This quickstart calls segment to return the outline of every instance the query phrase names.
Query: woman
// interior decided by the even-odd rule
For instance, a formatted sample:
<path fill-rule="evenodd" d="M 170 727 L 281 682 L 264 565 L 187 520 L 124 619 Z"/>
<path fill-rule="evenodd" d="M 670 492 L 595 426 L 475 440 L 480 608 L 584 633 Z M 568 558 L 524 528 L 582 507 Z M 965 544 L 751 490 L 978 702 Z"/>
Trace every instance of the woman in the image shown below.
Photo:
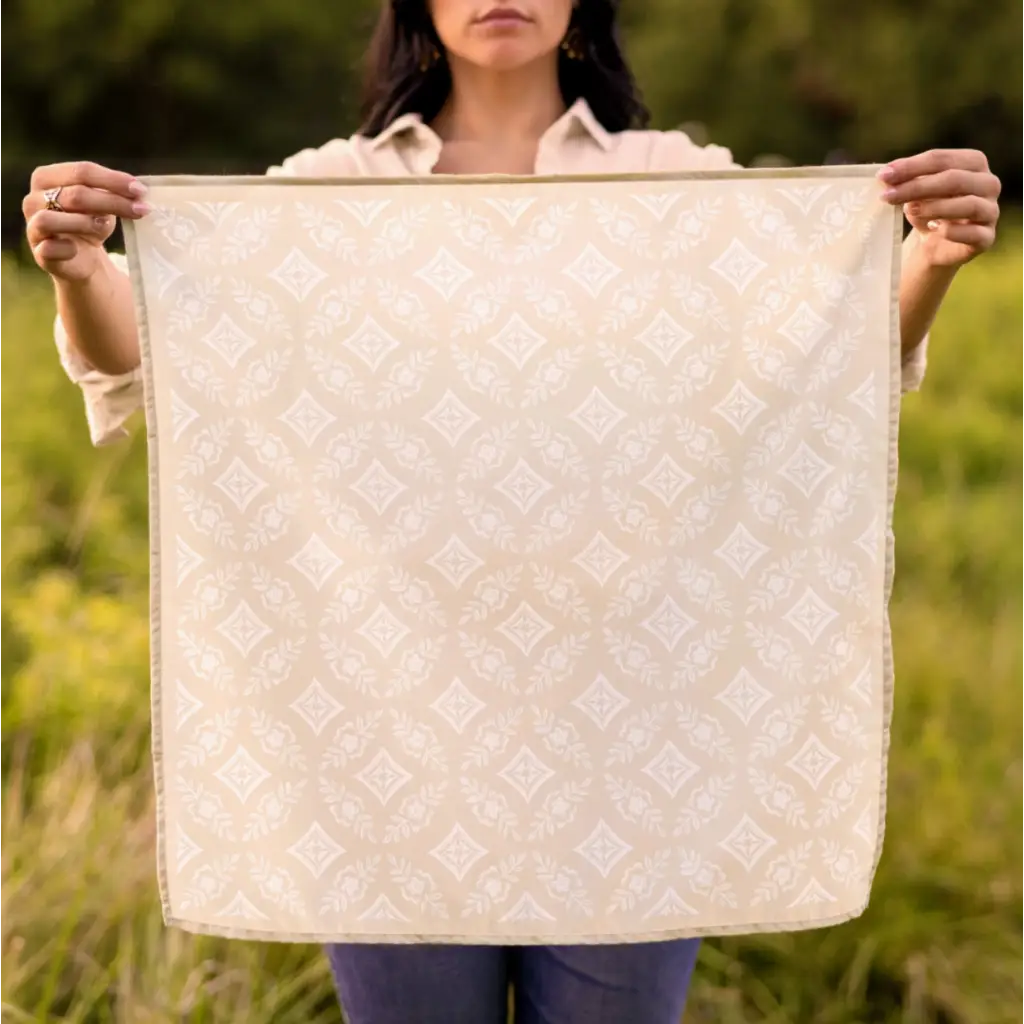
<path fill-rule="evenodd" d="M 730 168 L 734 165 L 727 149 L 694 145 L 683 133 L 642 131 L 647 116 L 619 47 L 615 27 L 616 0 L 393 0 L 385 3 L 371 53 L 366 121 L 361 134 L 294 156 L 269 173 L 306 176 L 628 172 Z M 675 1024 L 680 1020 L 698 945 L 696 939 L 620 946 L 500 948 L 496 947 L 332 946 L 327 952 L 351 1024 L 422 1022 L 486 1024 L 505 1020 L 507 983 L 515 983 L 518 1024 L 620 1023 Z M 28 238 L 37 262 L 55 281 L 59 314 L 57 337 L 66 369 L 84 390 L 93 439 L 99 444 L 120 435 L 125 418 L 141 405 L 140 357 L 129 283 L 103 248 L 117 218 L 146 216 L 145 188 L 130 175 L 89 164 L 61 164 L 37 168 L 24 204 Z M 918 386 L 923 371 L 926 334 L 958 267 L 993 245 L 1000 186 L 979 151 L 935 151 L 895 161 L 883 170 L 885 202 L 904 205 L 911 225 L 900 291 L 905 390 Z"/>

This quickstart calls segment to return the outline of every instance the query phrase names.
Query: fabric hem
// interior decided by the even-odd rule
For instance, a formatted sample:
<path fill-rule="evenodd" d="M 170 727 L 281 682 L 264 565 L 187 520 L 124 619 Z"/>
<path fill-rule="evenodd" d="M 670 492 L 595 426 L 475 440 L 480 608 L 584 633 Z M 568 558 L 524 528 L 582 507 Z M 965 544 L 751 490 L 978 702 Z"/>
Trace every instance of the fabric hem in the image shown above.
<path fill-rule="evenodd" d="M 327 184 L 341 184 L 355 188 L 385 185 L 411 186 L 523 184 L 607 182 L 666 182 L 712 180 L 739 180 L 749 178 L 782 180 L 807 177 L 860 179 L 876 177 L 883 164 L 859 164 L 812 167 L 710 169 L 706 170 L 601 174 L 507 175 L 456 175 L 446 174 L 408 175 L 399 177 L 363 176 L 356 177 L 316 176 L 311 177 L 255 175 L 215 176 L 164 175 L 144 176 L 138 180 L 149 186 L 175 186 L 198 185 L 273 187 Z"/>
<path fill-rule="evenodd" d="M 158 886 L 162 915 L 166 924 L 172 922 L 167 865 L 167 846 L 165 803 L 165 781 L 163 767 L 162 645 L 160 479 L 160 466 L 156 424 L 157 416 L 144 279 L 138 241 L 134 222 L 127 219 L 124 223 L 124 235 L 129 274 L 135 307 L 141 364 L 137 372 L 141 373 L 146 427 L 149 487 L 150 603 L 149 614 L 150 630 L 151 754 L 153 768 L 156 808 L 156 851 Z"/>
<path fill-rule="evenodd" d="M 899 443 L 899 426 L 903 388 L 903 368 L 899 294 L 902 269 L 902 215 L 893 209 L 893 240 L 891 263 L 889 337 L 890 365 L 889 369 L 888 466 L 886 515 L 884 536 L 883 619 L 883 692 L 880 782 L 877 829 L 874 861 L 868 875 L 868 890 L 870 894 L 882 855 L 886 826 L 888 768 L 894 700 L 895 670 L 889 609 L 895 574 L 895 540 L 893 528 L 894 510 L 898 484 Z"/>
<path fill-rule="evenodd" d="M 340 942 L 359 944 L 400 945 L 429 944 L 438 945 L 522 946 L 637 944 L 685 939 L 765 934 L 781 934 L 836 926 L 860 917 L 868 907 L 869 898 L 862 903 L 841 913 L 822 917 L 768 925 L 741 924 L 695 928 L 680 928 L 645 932 L 595 933 L 561 932 L 516 936 L 488 933 L 415 933 L 303 932 L 272 932 L 188 920 L 165 915 L 164 920 L 167 927 L 176 927 L 192 934 L 229 939 L 251 941 L 328 944 Z"/>

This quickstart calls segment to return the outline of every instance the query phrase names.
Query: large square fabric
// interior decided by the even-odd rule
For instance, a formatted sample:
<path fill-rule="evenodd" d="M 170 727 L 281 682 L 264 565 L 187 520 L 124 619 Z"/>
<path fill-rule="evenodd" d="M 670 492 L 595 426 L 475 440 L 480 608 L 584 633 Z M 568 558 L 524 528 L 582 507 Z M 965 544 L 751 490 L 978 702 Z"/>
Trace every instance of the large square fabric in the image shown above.
<path fill-rule="evenodd" d="M 846 920 L 865 908 L 881 844 L 892 676 L 888 626 L 900 365 L 897 312 L 899 225 L 869 167 L 603 178 L 374 180 L 150 179 L 151 215 L 127 229 L 142 343 L 151 472 L 154 751 L 159 802 L 159 873 L 166 921 L 193 931 L 270 940 L 501 943 L 590 943 L 807 928 Z"/>

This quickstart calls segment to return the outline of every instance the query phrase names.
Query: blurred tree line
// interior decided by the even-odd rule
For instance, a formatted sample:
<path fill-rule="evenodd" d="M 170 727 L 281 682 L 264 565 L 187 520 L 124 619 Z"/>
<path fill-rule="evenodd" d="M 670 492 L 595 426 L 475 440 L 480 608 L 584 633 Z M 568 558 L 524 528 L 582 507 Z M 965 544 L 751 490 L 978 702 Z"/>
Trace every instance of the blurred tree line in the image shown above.
<path fill-rule="evenodd" d="M 256 173 L 298 149 L 353 132 L 357 124 L 360 62 L 378 0 L 3 0 L 2 205 L 4 246 L 18 243 L 21 199 L 32 168 L 39 163 L 86 157 L 138 173 Z M 937 145 L 984 148 L 1012 198 L 1019 199 L 1021 162 L 1021 0 L 624 0 L 623 21 L 632 60 L 658 127 L 697 124 L 696 134 L 729 146 L 742 162 L 774 154 L 800 165 L 836 160 L 875 161 Z"/>

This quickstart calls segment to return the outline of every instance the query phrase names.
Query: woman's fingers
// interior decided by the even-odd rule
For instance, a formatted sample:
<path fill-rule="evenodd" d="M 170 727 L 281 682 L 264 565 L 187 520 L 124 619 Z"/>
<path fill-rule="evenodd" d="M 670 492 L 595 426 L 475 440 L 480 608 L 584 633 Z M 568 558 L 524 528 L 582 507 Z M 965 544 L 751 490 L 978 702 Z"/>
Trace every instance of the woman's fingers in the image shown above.
<path fill-rule="evenodd" d="M 934 176 L 949 170 L 963 170 L 975 172 L 987 172 L 989 168 L 987 158 L 983 152 L 976 150 L 949 150 L 935 149 L 908 157 L 894 160 L 883 169 L 879 176 L 890 185 L 897 186 L 916 178 L 927 176 Z"/>
<path fill-rule="evenodd" d="M 39 243 L 48 238 L 64 235 L 84 235 L 93 236 L 96 241 L 103 241 L 110 233 L 113 226 L 109 217 L 74 213 L 51 211 L 44 209 L 34 214 L 28 221 L 26 232 L 30 246 L 34 249 Z"/>
<path fill-rule="evenodd" d="M 31 191 L 37 192 L 60 187 L 79 186 L 106 191 L 129 200 L 136 200 L 145 194 L 145 186 L 127 173 L 113 170 L 88 161 L 47 165 L 36 169 L 32 176 Z"/>
<path fill-rule="evenodd" d="M 66 237 L 49 237 L 32 247 L 33 255 L 39 265 L 45 270 L 49 270 L 49 266 L 72 260 L 78 254 L 79 248 L 73 239 Z"/>
<path fill-rule="evenodd" d="M 925 200 L 972 196 L 995 199 L 999 193 L 999 180 L 988 172 L 954 169 L 915 178 L 890 188 L 884 193 L 883 198 L 895 205 Z"/>
<path fill-rule="evenodd" d="M 115 216 L 126 219 L 138 219 L 150 211 L 148 205 L 139 200 L 128 198 L 103 190 L 84 185 L 66 185 L 61 188 L 58 201 L 63 212 L 105 216 Z M 27 218 L 48 208 L 44 193 L 34 191 L 28 196 L 22 205 Z"/>
<path fill-rule="evenodd" d="M 999 205 L 993 200 L 973 195 L 953 198 L 911 202 L 906 209 L 907 215 L 920 220 L 959 220 L 982 224 L 994 224 L 999 218 Z"/>
<path fill-rule="evenodd" d="M 995 231 L 992 226 L 966 223 L 944 223 L 942 227 L 943 235 L 947 240 L 968 246 L 980 252 L 990 249 L 995 240 Z"/>
<path fill-rule="evenodd" d="M 23 201 L 23 212 L 26 220 L 48 207 L 47 192 L 60 189 L 55 199 L 63 212 L 137 219 L 149 212 L 149 206 L 141 200 L 146 191 L 144 185 L 128 174 L 86 162 L 48 165 L 36 169 L 32 176 L 30 192 Z"/>
<path fill-rule="evenodd" d="M 149 206 L 143 202 L 124 198 L 111 193 L 84 186 L 62 186 L 58 199 L 61 210 L 48 210 L 47 198 L 42 191 L 33 191 L 24 198 L 22 206 L 26 221 L 41 212 L 62 212 L 84 214 L 95 216 L 113 216 L 129 219 L 137 219 L 149 212 Z"/>

